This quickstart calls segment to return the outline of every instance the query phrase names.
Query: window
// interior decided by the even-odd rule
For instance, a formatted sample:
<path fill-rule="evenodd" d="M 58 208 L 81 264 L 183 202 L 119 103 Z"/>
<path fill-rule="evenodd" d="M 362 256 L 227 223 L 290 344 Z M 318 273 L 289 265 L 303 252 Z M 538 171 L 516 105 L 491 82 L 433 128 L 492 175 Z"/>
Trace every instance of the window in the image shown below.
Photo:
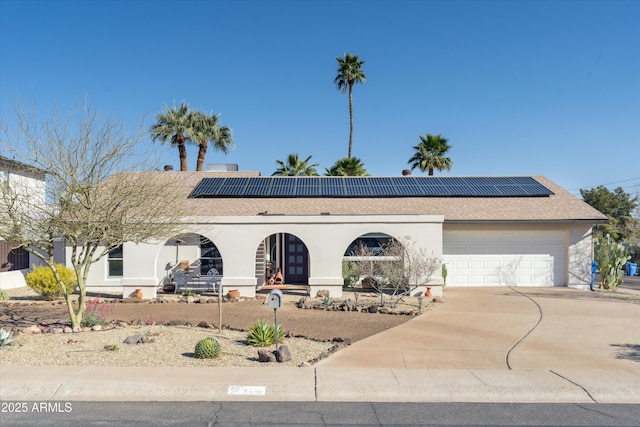
<path fill-rule="evenodd" d="M 15 243 L 0 241 L 0 272 L 7 271 L 27 269 L 29 268 L 29 255 L 25 248 L 14 248 Z"/>
<path fill-rule="evenodd" d="M 108 259 L 108 277 L 123 277 L 123 247 L 122 245 L 109 252 Z"/>

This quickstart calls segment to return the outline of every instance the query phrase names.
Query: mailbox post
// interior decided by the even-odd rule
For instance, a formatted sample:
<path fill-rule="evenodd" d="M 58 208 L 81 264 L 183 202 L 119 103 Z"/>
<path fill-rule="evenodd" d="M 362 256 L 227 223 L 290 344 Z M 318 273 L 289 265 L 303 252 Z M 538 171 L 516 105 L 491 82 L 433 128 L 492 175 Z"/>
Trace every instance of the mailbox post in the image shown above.
<path fill-rule="evenodd" d="M 283 294 L 279 289 L 275 289 L 270 291 L 268 299 L 268 303 L 269 307 L 274 309 L 275 324 L 275 329 L 274 333 L 275 335 L 276 353 L 278 350 L 278 341 L 279 331 L 278 327 L 277 314 L 277 310 L 282 307 Z"/>

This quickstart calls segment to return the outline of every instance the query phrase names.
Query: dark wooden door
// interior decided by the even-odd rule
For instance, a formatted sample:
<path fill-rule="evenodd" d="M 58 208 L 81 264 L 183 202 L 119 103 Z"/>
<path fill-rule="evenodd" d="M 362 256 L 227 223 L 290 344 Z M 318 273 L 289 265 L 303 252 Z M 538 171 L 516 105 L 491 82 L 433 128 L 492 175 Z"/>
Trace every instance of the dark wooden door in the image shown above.
<path fill-rule="evenodd" d="M 308 264 L 308 251 L 306 246 L 300 239 L 293 235 L 289 234 L 285 234 L 285 258 L 284 279 L 286 284 L 308 284 L 308 277 L 309 273 Z"/>

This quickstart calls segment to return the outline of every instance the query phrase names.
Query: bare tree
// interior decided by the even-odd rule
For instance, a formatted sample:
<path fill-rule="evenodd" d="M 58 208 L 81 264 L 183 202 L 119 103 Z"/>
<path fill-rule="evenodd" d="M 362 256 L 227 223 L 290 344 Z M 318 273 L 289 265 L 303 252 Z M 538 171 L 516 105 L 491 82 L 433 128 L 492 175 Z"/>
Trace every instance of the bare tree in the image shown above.
<path fill-rule="evenodd" d="M 442 263 L 441 259 L 428 254 L 426 248 L 417 248 L 414 241 L 412 242 L 410 236 L 399 239 L 394 239 L 385 247 L 384 256 L 391 258 L 391 261 L 385 262 L 380 264 L 380 268 L 382 275 L 386 278 L 387 286 L 393 290 L 393 295 L 411 295 L 416 288 L 428 284 L 433 274 L 441 268 Z"/>
<path fill-rule="evenodd" d="M 121 124 L 102 119 L 89 108 L 81 107 L 66 119 L 55 110 L 47 121 L 39 121 L 34 114 L 17 111 L 16 138 L 11 138 L 6 128 L 1 142 L 3 150 L 12 153 L 15 159 L 46 172 L 46 195 L 44 200 L 18 182 L 2 185 L 0 205 L 0 239 L 15 242 L 50 267 L 63 292 L 73 327 L 80 326 L 86 309 L 86 294 L 87 278 L 92 265 L 126 242 L 141 242 L 167 238 L 177 233 L 182 214 L 176 205 L 167 206 L 165 202 L 167 194 L 172 194 L 178 184 L 179 174 L 153 172 L 143 166 L 147 157 L 146 153 L 137 152 L 137 144 L 143 132 L 132 136 Z M 79 290 L 78 305 L 76 309 L 54 266 L 54 243 L 61 240 L 70 252 L 70 261 L 77 277 Z"/>

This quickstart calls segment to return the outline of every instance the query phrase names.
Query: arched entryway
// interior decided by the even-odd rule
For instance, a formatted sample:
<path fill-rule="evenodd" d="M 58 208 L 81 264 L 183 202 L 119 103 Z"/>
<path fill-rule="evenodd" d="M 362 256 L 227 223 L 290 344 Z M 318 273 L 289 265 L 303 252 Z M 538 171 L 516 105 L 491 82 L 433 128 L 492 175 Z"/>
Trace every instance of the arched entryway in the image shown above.
<path fill-rule="evenodd" d="M 161 250 L 159 259 L 164 263 L 164 284 L 176 292 L 187 289 L 200 290 L 213 290 L 224 274 L 224 265 L 222 257 L 215 243 L 205 236 L 195 233 L 187 233 L 167 240 Z"/>
<path fill-rule="evenodd" d="M 293 234 L 287 233 L 277 233 L 269 236 L 261 243 L 256 252 L 256 275 L 259 284 L 266 284 L 271 275 L 275 276 L 279 267 L 283 276 L 284 283 L 295 285 L 307 285 L 309 280 L 309 252 L 307 246 L 300 238 Z"/>

